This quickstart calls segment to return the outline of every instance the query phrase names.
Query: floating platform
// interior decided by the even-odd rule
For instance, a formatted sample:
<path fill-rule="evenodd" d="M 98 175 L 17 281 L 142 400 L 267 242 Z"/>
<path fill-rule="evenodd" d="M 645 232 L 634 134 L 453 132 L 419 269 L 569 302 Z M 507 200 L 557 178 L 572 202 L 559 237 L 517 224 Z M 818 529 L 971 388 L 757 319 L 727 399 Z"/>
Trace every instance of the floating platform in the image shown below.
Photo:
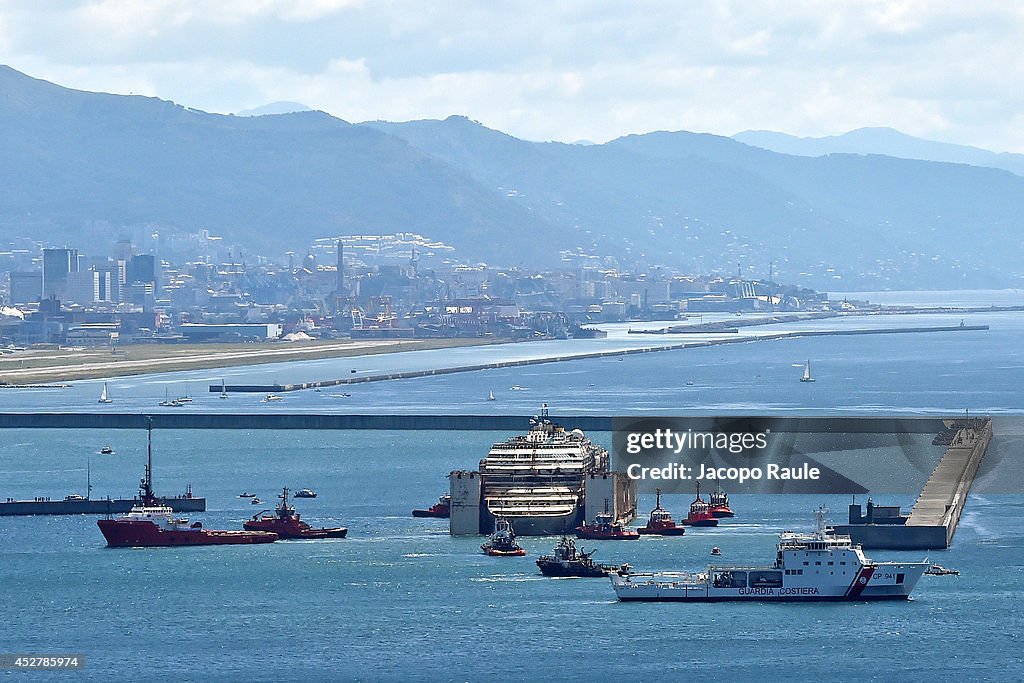
<path fill-rule="evenodd" d="M 853 508 L 858 506 L 851 506 L 851 522 L 862 521 L 867 522 L 834 526 L 836 533 L 850 535 L 853 540 L 866 548 L 883 549 L 917 549 L 922 550 L 947 549 L 951 544 L 975 476 L 992 438 L 992 423 L 989 417 L 947 421 L 947 433 L 951 433 L 948 448 L 919 495 L 910 514 L 905 518 L 891 508 L 879 508 L 883 515 L 872 514 L 870 507 L 867 520 L 854 519 Z M 935 438 L 944 442 L 943 433 Z"/>
<path fill-rule="evenodd" d="M 104 514 L 127 513 L 132 507 L 142 505 L 141 499 L 88 499 L 54 500 L 41 498 L 30 500 L 15 500 L 9 499 L 5 502 L 0 502 L 0 516 L 55 515 L 88 514 Z M 206 499 L 202 497 L 177 496 L 160 499 L 176 512 L 202 512 L 206 510 Z"/>

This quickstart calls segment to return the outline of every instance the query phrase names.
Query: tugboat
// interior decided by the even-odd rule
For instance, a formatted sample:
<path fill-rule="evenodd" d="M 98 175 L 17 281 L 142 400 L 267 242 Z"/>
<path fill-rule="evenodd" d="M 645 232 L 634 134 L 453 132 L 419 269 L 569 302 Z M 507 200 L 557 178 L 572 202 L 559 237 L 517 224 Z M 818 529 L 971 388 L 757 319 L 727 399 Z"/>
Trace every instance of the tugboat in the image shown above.
<path fill-rule="evenodd" d="M 301 521 L 300 516 L 288 502 L 289 489 L 285 487 L 279 497 L 281 501 L 275 509 L 275 515 L 265 514 L 268 510 L 257 514 L 243 524 L 243 528 L 250 531 L 263 531 L 274 532 L 283 539 L 308 539 L 345 538 L 347 534 L 347 528 L 312 528 L 308 523 Z"/>
<path fill-rule="evenodd" d="M 718 518 L 731 518 L 735 516 L 729 505 L 728 494 L 721 489 L 720 482 L 716 481 L 716 490 L 709 495 L 709 510 L 713 517 Z"/>
<path fill-rule="evenodd" d="M 451 497 L 449 493 L 444 493 L 439 498 L 438 502 L 427 509 L 415 509 L 411 512 L 413 517 L 428 518 L 450 518 Z"/>
<path fill-rule="evenodd" d="M 495 517 L 495 529 L 488 541 L 480 546 L 485 555 L 504 557 L 513 556 L 526 556 L 526 551 L 515 541 L 515 534 L 509 521 L 503 517 Z"/>
<path fill-rule="evenodd" d="M 709 504 L 700 498 L 700 487 L 698 481 L 697 486 L 697 494 L 695 500 L 691 503 L 688 515 L 680 524 L 691 526 L 710 527 L 718 525 L 718 520 L 711 514 Z"/>
<path fill-rule="evenodd" d="M 581 549 L 577 550 L 575 543 L 571 538 L 563 534 L 552 555 L 544 555 L 537 559 L 536 563 L 543 575 L 551 577 L 606 577 L 611 571 L 628 570 L 629 565 L 624 565 L 620 567 L 598 564 L 592 560 L 592 556 L 595 551 L 585 552 Z"/>
<path fill-rule="evenodd" d="M 309 488 L 305 488 L 295 492 L 294 497 L 297 498 L 317 498 L 317 493 Z"/>
<path fill-rule="evenodd" d="M 596 514 L 595 521 L 591 524 L 586 524 L 576 527 L 575 534 L 579 539 L 604 540 L 636 540 L 640 538 L 640 534 L 636 530 L 628 529 L 620 522 L 614 521 L 612 515 L 607 511 L 607 500 L 605 512 Z"/>
<path fill-rule="evenodd" d="M 135 506 L 123 517 L 116 519 L 99 519 L 97 524 L 109 547 L 175 547 L 179 546 L 268 543 L 278 540 L 278 534 L 264 531 L 245 531 L 205 530 L 200 522 L 189 524 L 187 519 L 177 518 L 172 508 L 156 497 L 152 487 L 151 421 L 147 426 L 149 435 L 147 464 L 144 477 L 140 483 L 141 504 Z"/>
<path fill-rule="evenodd" d="M 660 506 L 660 488 L 656 490 L 656 507 L 651 511 L 647 526 L 638 528 L 637 532 L 641 534 L 672 536 L 681 536 L 685 534 L 685 528 L 676 523 L 669 512 Z"/>

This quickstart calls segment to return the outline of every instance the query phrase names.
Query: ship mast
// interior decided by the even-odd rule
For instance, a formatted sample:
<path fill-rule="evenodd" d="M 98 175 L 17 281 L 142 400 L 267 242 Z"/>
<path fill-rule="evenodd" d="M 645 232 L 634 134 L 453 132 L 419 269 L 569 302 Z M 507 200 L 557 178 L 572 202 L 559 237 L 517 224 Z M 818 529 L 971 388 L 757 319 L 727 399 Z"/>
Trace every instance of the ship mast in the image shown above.
<path fill-rule="evenodd" d="M 147 415 L 147 464 L 145 470 L 145 475 L 140 484 L 140 494 L 144 506 L 155 504 L 155 497 L 152 486 L 152 418 Z"/>

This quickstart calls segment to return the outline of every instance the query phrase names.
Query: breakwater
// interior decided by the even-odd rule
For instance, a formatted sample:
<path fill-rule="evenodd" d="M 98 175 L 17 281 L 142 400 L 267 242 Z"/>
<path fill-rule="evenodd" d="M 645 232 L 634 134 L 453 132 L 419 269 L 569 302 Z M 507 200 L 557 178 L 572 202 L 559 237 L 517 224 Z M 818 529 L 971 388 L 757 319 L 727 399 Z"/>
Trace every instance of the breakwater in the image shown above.
<path fill-rule="evenodd" d="M 417 378 L 494 369 L 517 367 L 578 360 L 613 357 L 742 343 L 809 337 L 951 332 L 983 331 L 989 329 L 988 325 L 960 325 L 951 326 L 928 326 L 842 330 L 814 330 L 771 333 L 750 337 L 705 340 L 666 345 L 613 350 L 514 360 L 421 370 L 365 375 L 298 383 L 288 383 L 231 385 L 209 384 L 209 392 L 278 393 L 350 385 L 372 382 Z"/>
<path fill-rule="evenodd" d="M 98 413 L 0 413 L 0 428 L 89 429 L 146 429 L 150 420 L 154 429 L 262 429 L 411 430 L 523 431 L 532 415 L 402 414 L 203 413 L 189 412 L 159 413 Z M 756 431 L 771 427 L 776 420 L 784 419 L 785 428 L 774 427 L 777 431 L 796 432 L 893 433 L 934 433 L 943 428 L 940 418 L 915 416 L 871 417 L 822 417 L 796 416 L 778 417 L 731 415 L 727 418 L 733 430 Z M 646 415 L 622 415 L 618 416 L 555 414 L 550 418 L 558 424 L 587 431 L 609 431 L 635 428 L 637 421 L 658 420 L 665 417 Z M 686 419 L 688 427 L 697 430 L 721 429 L 721 416 L 696 416 L 674 415 L 672 419 Z"/>

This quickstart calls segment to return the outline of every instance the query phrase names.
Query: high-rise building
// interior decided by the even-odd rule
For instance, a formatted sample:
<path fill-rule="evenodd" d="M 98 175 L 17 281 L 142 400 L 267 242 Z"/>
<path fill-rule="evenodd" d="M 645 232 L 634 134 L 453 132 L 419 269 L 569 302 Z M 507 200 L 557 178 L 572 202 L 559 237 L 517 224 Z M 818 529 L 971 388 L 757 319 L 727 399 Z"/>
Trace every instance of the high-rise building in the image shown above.
<path fill-rule="evenodd" d="M 336 295 L 343 296 L 345 292 L 344 281 L 344 262 L 343 264 L 344 247 L 343 242 L 339 239 L 336 244 L 337 253 L 336 278 Z"/>
<path fill-rule="evenodd" d="M 9 287 L 9 302 L 15 305 L 21 305 L 38 302 L 40 299 L 42 288 L 42 274 L 38 272 L 16 272 L 12 271 L 9 275 L 10 276 Z"/>
<path fill-rule="evenodd" d="M 127 274 L 127 281 L 130 283 L 156 283 L 156 270 L 155 257 L 150 254 L 139 254 L 131 257 L 128 263 Z"/>
<path fill-rule="evenodd" d="M 79 255 L 77 249 L 61 248 L 43 250 L 42 290 L 41 294 L 43 298 L 55 297 L 62 298 L 66 295 L 67 282 L 68 274 L 79 272 Z"/>

